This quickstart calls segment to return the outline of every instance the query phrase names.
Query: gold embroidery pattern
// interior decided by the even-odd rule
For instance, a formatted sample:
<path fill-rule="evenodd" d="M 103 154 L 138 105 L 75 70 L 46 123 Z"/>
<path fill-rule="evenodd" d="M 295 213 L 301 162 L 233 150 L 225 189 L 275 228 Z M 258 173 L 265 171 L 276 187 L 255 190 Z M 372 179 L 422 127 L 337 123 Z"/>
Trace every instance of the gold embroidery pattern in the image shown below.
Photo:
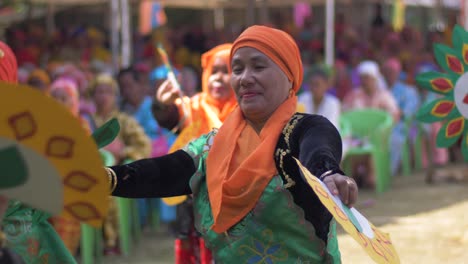
<path fill-rule="evenodd" d="M 294 180 L 291 177 L 284 169 L 284 157 L 291 152 L 290 149 L 290 137 L 295 127 L 299 121 L 301 119 L 305 116 L 304 115 L 296 113 L 287 124 L 283 130 L 282 134 L 284 135 L 285 140 L 287 147 L 287 149 L 278 148 L 275 154 L 279 159 L 279 166 L 281 169 L 284 176 L 286 180 L 286 185 L 285 183 L 284 188 L 288 189 L 296 184 Z"/>

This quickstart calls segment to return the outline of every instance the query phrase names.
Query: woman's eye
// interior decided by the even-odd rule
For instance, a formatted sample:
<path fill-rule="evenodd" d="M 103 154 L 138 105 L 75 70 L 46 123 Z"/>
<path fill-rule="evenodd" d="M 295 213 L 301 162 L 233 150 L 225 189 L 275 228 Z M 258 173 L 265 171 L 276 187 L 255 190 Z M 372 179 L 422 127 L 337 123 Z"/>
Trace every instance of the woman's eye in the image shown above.
<path fill-rule="evenodd" d="M 232 70 L 233 73 L 236 74 L 240 74 L 241 73 L 243 69 L 240 67 L 234 67 Z"/>

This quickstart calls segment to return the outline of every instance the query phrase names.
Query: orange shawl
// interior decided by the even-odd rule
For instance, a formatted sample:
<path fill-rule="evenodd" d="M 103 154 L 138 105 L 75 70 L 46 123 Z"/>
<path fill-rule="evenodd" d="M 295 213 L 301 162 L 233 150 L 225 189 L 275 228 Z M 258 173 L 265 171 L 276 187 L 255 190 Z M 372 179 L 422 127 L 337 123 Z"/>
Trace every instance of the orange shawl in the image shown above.
<path fill-rule="evenodd" d="M 229 55 L 232 45 L 233 44 L 222 44 L 210 50 L 202 55 L 202 66 L 203 70 L 202 77 L 202 92 L 190 98 L 184 98 L 184 103 L 188 109 L 188 112 L 183 126 L 183 130 L 174 144 L 171 148 L 171 150 L 179 149 L 184 146 L 190 141 L 199 136 L 210 131 L 214 128 L 219 128 L 228 116 L 234 109 L 238 105 L 234 93 L 231 96 L 227 101 L 221 102 L 211 97 L 208 90 L 208 80 L 211 75 L 215 58 L 220 57 L 225 61 L 229 69 Z M 179 99 L 176 103 L 181 117 L 185 116 L 184 115 L 182 103 Z"/>
<path fill-rule="evenodd" d="M 237 223 L 249 212 L 253 209 L 261 195 L 273 176 L 277 174 L 274 158 L 274 152 L 279 137 L 284 127 L 295 112 L 298 97 L 292 94 L 287 100 L 279 106 L 266 123 L 259 135 L 252 133 L 252 128 L 247 123 L 240 108 L 236 108 L 223 125 L 214 139 L 214 143 L 207 157 L 207 184 L 214 222 L 212 230 L 218 233 L 224 232 Z M 293 84 L 293 91 L 297 92 L 302 82 L 303 70 L 299 50 L 294 40 L 286 32 L 263 26 L 252 26 L 244 31 L 234 43 L 231 52 L 230 59 L 235 54 L 236 50 L 242 47 L 252 47 L 263 53 L 278 65 Z"/>

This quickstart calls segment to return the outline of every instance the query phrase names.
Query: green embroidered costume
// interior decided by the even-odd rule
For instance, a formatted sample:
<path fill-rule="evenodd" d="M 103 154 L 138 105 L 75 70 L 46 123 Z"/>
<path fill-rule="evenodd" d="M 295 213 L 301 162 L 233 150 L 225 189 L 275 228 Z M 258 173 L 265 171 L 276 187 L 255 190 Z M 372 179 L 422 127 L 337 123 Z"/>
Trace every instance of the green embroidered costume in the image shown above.
<path fill-rule="evenodd" d="M 7 246 L 22 258 L 25 263 L 32 264 L 52 263 L 57 264 L 74 264 L 76 262 L 56 232 L 47 220 L 49 216 L 48 214 L 29 207 L 18 201 L 10 201 L 10 203 L 2 223 L 4 232 L 7 240 Z"/>
<path fill-rule="evenodd" d="M 311 172 L 318 175 L 330 170 L 341 173 L 338 163 L 341 158 L 341 140 L 339 134 L 331 123 L 322 116 L 295 114 L 284 129 L 276 147 L 274 159 L 279 173 L 272 178 L 253 209 L 240 221 L 223 233 L 217 233 L 212 230 L 213 219 L 206 179 L 206 162 L 216 131 L 211 132 L 191 142 L 183 149 L 162 157 L 142 160 L 125 165 L 110 167 L 117 174 L 118 184 L 112 195 L 131 198 L 163 197 L 187 194 L 193 194 L 194 201 L 195 225 L 204 238 L 207 245 L 212 251 L 217 263 L 341 263 L 336 234 L 336 226 L 332 217 L 302 177 L 292 157 L 298 157 Z"/>

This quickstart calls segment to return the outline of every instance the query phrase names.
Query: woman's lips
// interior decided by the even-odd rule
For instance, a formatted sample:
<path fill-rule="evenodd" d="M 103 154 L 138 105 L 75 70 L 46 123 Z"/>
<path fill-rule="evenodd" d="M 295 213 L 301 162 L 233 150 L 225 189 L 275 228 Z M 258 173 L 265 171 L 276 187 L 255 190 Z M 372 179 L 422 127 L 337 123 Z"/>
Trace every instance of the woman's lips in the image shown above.
<path fill-rule="evenodd" d="M 214 92 L 220 93 L 221 92 L 225 90 L 225 87 L 222 85 L 213 85 L 212 90 Z"/>
<path fill-rule="evenodd" d="M 245 93 L 241 95 L 241 98 L 246 99 L 254 97 L 258 95 L 258 93 Z"/>

